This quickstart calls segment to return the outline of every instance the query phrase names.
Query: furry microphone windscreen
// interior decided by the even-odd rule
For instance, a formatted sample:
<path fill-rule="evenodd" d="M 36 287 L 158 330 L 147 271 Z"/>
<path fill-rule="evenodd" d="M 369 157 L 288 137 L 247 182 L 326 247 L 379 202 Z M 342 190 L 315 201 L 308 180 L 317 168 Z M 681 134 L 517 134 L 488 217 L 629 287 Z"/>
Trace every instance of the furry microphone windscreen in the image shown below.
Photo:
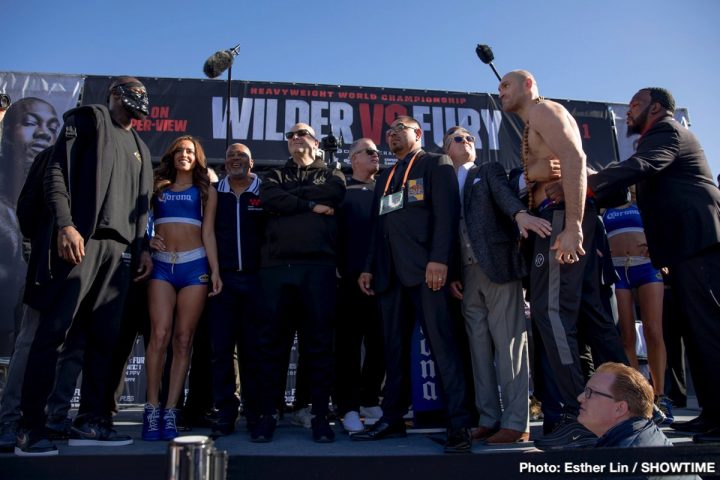
<path fill-rule="evenodd" d="M 206 76 L 210 78 L 216 78 L 231 66 L 233 62 L 233 57 L 229 51 L 218 51 L 210 57 L 207 60 L 204 65 L 203 70 Z"/>

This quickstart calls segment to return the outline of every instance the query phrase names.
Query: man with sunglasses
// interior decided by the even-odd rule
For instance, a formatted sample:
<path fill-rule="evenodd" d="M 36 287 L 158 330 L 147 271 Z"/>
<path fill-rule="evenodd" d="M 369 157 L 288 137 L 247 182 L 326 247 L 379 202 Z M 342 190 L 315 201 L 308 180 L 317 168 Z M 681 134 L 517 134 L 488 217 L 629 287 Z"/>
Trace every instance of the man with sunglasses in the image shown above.
<path fill-rule="evenodd" d="M 410 340 L 414 324 L 419 321 L 435 360 L 444 393 L 449 426 L 444 450 L 449 453 L 469 453 L 471 446 L 470 429 L 472 421 L 465 402 L 466 390 L 462 363 L 448 308 L 448 267 L 457 234 L 460 209 L 457 182 L 451 161 L 447 156 L 424 152 L 421 147 L 423 133 L 417 121 L 410 116 L 398 116 L 386 131 L 386 141 L 398 160 L 395 166 L 383 172 L 376 183 L 374 205 L 374 234 L 365 268 L 358 281 L 361 290 L 368 295 L 378 294 L 383 322 L 387 373 L 382 407 L 383 415 L 371 428 L 352 437 L 357 440 L 375 440 L 406 435 L 404 417 L 410 400 Z"/>
<path fill-rule="evenodd" d="M 42 436 L 45 423 L 44 407 L 53 384 L 58 351 L 70 327 L 86 329 L 87 338 L 84 356 L 82 394 L 79 410 L 71 428 L 69 446 L 118 446 L 132 444 L 133 438 L 117 434 L 112 427 L 111 408 L 115 385 L 109 380 L 117 377 L 112 360 L 119 337 L 125 302 L 131 283 L 148 277 L 153 267 L 144 242 L 153 179 L 150 151 L 132 127 L 132 120 L 144 118 L 148 113 L 148 97 L 144 85 L 134 77 L 116 77 L 108 89 L 108 105 L 88 105 L 69 111 L 46 169 L 44 184 L 45 197 L 52 215 L 51 225 L 39 235 L 31 253 L 24 302 L 40 312 L 39 325 L 29 353 L 21 399 L 22 421 L 15 453 L 22 456 L 57 455 L 57 447 Z"/>
<path fill-rule="evenodd" d="M 448 130 L 444 137 L 444 150 L 451 158 L 457 174 L 462 205 L 460 224 L 460 253 L 463 279 L 453 281 L 450 286 L 452 294 L 462 301 L 462 309 L 470 344 L 476 406 L 479 414 L 479 427 L 473 431 L 473 438 L 491 445 L 521 442 L 529 440 L 529 407 L 528 402 L 529 374 L 527 334 L 521 278 L 528 273 L 528 265 L 520 251 L 520 236 L 527 238 L 530 229 L 542 238 L 550 234 L 550 222 L 530 215 L 509 184 L 505 170 L 498 162 L 489 162 L 479 166 L 475 165 L 476 156 L 475 139 L 466 128 L 456 126 Z M 497 384 L 502 385 L 502 399 L 498 393 Z"/>
<path fill-rule="evenodd" d="M 334 400 L 338 408 L 337 413 L 343 420 L 343 426 L 350 434 L 364 429 L 359 415 L 378 419 L 382 414 L 379 404 L 380 391 L 385 374 L 383 351 L 382 327 L 379 308 L 376 297 L 364 295 L 357 284 L 357 278 L 363 271 L 371 237 L 372 207 L 376 175 L 379 169 L 379 152 L 374 142 L 368 138 L 360 138 L 351 145 L 349 155 L 353 176 L 348 180 L 346 196 L 338 211 L 337 219 L 339 228 L 338 257 L 339 288 L 338 293 L 338 312 L 336 326 L 336 376 Z M 365 353 L 363 357 L 361 352 L 363 345 Z"/>
<path fill-rule="evenodd" d="M 259 320 L 262 324 L 260 335 L 258 370 L 261 394 L 260 418 L 251 430 L 251 440 L 255 442 L 271 442 L 276 425 L 276 407 L 280 392 L 284 389 L 290 337 L 293 325 L 297 325 L 300 356 L 304 368 L 309 369 L 313 441 L 321 443 L 334 442 L 334 435 L 327 418 L 330 390 L 333 377 L 333 326 L 336 308 L 336 257 L 337 227 L 335 212 L 345 196 L 345 179 L 341 171 L 329 168 L 318 154 L 319 141 L 312 126 L 297 122 L 286 134 L 291 157 L 283 167 L 269 171 L 260 187 L 260 201 L 267 215 L 265 238 L 261 250 Z M 285 312 L 292 312 L 293 319 Z"/>

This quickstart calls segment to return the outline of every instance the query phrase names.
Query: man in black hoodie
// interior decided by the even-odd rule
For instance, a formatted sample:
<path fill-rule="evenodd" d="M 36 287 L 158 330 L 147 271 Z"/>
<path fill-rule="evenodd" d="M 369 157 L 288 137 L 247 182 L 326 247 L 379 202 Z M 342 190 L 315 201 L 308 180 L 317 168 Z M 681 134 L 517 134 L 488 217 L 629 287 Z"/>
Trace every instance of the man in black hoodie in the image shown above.
<path fill-rule="evenodd" d="M 262 290 L 258 320 L 263 323 L 259 341 L 261 390 L 261 417 L 251 430 L 251 440 L 255 442 L 270 442 L 276 425 L 275 412 L 276 401 L 284 387 L 287 356 L 287 339 L 291 332 L 291 323 L 297 324 L 300 353 L 304 366 L 310 370 L 313 439 L 317 442 L 326 443 L 334 441 L 334 434 L 329 425 L 327 416 L 333 366 L 332 342 L 336 299 L 336 252 L 337 226 L 334 214 L 345 196 L 345 181 L 342 172 L 327 167 L 323 160 L 316 157 L 319 142 L 312 127 L 301 122 L 292 127 L 286 136 L 291 157 L 284 167 L 270 171 L 260 186 L 260 201 L 267 214 L 266 234 L 261 251 L 260 283 Z M 289 318 L 282 312 L 295 312 L 295 319 Z"/>

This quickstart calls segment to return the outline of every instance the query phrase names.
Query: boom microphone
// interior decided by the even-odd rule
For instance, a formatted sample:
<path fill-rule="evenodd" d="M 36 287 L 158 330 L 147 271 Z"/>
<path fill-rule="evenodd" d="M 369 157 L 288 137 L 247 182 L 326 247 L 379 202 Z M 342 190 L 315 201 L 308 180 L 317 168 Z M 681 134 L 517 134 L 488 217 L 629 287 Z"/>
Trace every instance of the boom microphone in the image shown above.
<path fill-rule="evenodd" d="M 207 59 L 203 67 L 203 70 L 206 76 L 210 78 L 215 78 L 219 76 L 231 66 L 235 56 L 238 56 L 240 45 L 238 44 L 232 49 L 221 51 L 215 53 Z"/>
<path fill-rule="evenodd" d="M 502 80 L 494 65 L 493 66 L 494 55 L 491 49 L 488 45 L 482 45 L 478 44 L 476 47 L 476 53 L 479 59 L 484 63 L 489 65 L 500 82 Z"/>

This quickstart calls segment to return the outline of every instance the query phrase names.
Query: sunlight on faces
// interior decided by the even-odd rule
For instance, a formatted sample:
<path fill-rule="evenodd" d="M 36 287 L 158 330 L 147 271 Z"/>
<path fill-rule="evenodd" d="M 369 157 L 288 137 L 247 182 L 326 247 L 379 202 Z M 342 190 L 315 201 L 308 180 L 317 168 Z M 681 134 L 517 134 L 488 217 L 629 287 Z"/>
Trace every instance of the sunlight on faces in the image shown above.
<path fill-rule="evenodd" d="M 249 148 L 240 144 L 234 144 L 229 146 L 226 153 L 225 166 L 225 170 L 230 177 L 241 179 L 247 177 L 254 165 Z"/>
<path fill-rule="evenodd" d="M 619 418 L 618 413 L 619 405 L 621 402 L 603 395 L 602 394 L 608 395 L 612 398 L 611 388 L 615 380 L 615 374 L 603 372 L 598 372 L 593 375 L 587 383 L 587 386 L 594 391 L 588 399 L 585 392 L 579 393 L 578 400 L 580 403 L 580 409 L 578 417 L 578 421 L 597 436 L 601 436 L 608 430 L 617 423 Z"/>
<path fill-rule="evenodd" d="M 376 174 L 379 170 L 379 153 L 376 146 L 372 140 L 360 140 L 350 153 L 351 165 L 354 172 L 362 170 L 362 173 Z M 372 154 L 367 151 L 372 150 Z"/>
<path fill-rule="evenodd" d="M 476 158 L 475 138 L 465 129 L 461 127 L 457 128 L 452 128 L 446 133 L 444 141 L 444 150 L 454 160 L 461 159 L 463 163 L 474 162 Z"/>
<path fill-rule="evenodd" d="M 314 156 L 314 151 L 319 145 L 314 129 L 309 125 L 302 123 L 298 123 L 293 126 L 288 133 L 289 134 L 300 132 L 305 129 L 309 134 L 303 136 L 295 135 L 288 139 L 288 147 L 290 154 L 300 153 L 307 156 Z"/>
<path fill-rule="evenodd" d="M 419 125 L 413 120 L 399 118 L 394 121 L 386 132 L 386 139 L 392 152 L 397 155 L 399 154 L 403 155 L 408 153 L 418 147 L 419 147 L 421 135 Z"/>
<path fill-rule="evenodd" d="M 189 140 L 182 140 L 177 146 L 174 151 L 174 166 L 177 171 L 191 171 L 194 167 L 196 163 L 195 146 L 193 142 Z"/>

